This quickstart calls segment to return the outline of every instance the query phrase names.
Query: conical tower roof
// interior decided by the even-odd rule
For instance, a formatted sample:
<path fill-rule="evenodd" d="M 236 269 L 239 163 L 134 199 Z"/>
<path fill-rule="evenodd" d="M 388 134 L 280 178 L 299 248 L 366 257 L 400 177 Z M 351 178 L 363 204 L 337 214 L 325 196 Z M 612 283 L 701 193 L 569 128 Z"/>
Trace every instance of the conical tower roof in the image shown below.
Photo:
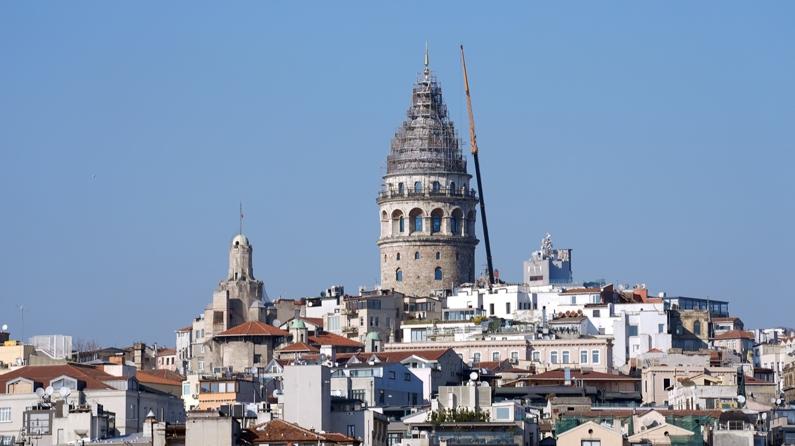
<path fill-rule="evenodd" d="M 434 172 L 445 173 L 466 173 L 466 161 L 459 147 L 459 141 L 453 123 L 449 119 L 447 109 L 442 96 L 442 89 L 428 67 L 428 58 L 426 52 L 425 69 L 413 86 L 411 105 L 407 112 L 407 117 L 392 139 L 390 152 L 387 159 L 387 174 L 426 173 Z"/>

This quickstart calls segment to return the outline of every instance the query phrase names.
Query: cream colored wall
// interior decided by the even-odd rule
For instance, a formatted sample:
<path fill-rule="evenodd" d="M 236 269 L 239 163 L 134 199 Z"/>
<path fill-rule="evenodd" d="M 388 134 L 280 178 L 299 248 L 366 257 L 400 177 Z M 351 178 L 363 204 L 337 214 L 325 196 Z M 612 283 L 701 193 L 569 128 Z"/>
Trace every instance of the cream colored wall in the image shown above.
<path fill-rule="evenodd" d="M 557 446 L 581 446 L 583 440 L 593 441 L 597 440 L 601 442 L 601 446 L 623 446 L 623 436 L 621 432 L 612 430 L 590 421 L 557 436 Z"/>

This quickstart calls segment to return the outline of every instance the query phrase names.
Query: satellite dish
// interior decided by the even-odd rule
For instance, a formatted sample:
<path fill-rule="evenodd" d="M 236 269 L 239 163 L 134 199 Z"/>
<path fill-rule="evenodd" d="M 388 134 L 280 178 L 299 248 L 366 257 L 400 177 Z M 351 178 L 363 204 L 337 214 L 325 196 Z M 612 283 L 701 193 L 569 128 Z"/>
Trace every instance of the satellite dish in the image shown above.
<path fill-rule="evenodd" d="M 470 378 L 470 380 L 474 381 L 478 379 L 479 377 L 479 375 L 477 371 L 472 371 L 469 376 Z"/>
<path fill-rule="evenodd" d="M 272 326 L 273 325 L 277 327 L 278 327 L 282 325 L 282 323 L 279 319 L 275 319 L 274 318 Z"/>
<path fill-rule="evenodd" d="M 59 389 L 59 393 L 62 399 L 66 399 L 71 393 L 71 389 L 67 387 L 62 387 Z"/>
<path fill-rule="evenodd" d="M 40 388 L 36 388 L 35 392 L 37 396 L 41 398 L 45 395 L 45 391 L 43 388 L 39 387 Z"/>
<path fill-rule="evenodd" d="M 737 398 L 737 400 L 740 405 L 744 405 L 744 404 L 746 401 L 746 397 L 742 395 L 738 395 Z"/>
<path fill-rule="evenodd" d="M 48 396 L 50 396 L 54 393 L 54 389 L 52 386 L 48 386 L 45 390 L 45 394 Z"/>
<path fill-rule="evenodd" d="M 2 327 L 2 331 L 5 332 L 8 330 L 8 326 L 7 324 L 3 324 Z"/>
<path fill-rule="evenodd" d="M 767 413 L 765 412 L 764 411 L 761 415 L 762 420 L 766 420 L 767 418 Z"/>

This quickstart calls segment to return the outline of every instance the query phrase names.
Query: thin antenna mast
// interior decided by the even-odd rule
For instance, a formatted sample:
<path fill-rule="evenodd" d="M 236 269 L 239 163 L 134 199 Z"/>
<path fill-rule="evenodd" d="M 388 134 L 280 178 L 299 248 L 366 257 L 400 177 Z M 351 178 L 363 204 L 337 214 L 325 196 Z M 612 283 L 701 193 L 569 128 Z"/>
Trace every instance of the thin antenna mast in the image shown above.
<path fill-rule="evenodd" d="M 476 178 L 479 195 L 479 200 L 482 217 L 488 271 L 489 287 L 490 290 L 494 282 L 494 274 L 489 235 L 486 214 L 485 203 L 479 164 L 478 149 L 476 137 L 474 117 L 472 109 L 470 91 L 464 53 L 463 45 L 460 45 L 461 55 L 465 88 L 467 109 L 469 122 L 470 147 L 475 163 Z"/>
<path fill-rule="evenodd" d="M 240 202 L 239 213 L 239 234 L 243 234 L 243 222 L 244 216 L 243 212 L 242 201 Z"/>

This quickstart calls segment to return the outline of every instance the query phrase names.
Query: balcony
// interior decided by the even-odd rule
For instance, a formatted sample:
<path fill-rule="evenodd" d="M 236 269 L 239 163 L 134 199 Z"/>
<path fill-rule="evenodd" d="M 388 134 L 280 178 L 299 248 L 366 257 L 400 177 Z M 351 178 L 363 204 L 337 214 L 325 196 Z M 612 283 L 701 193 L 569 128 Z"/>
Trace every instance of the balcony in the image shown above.
<path fill-rule="evenodd" d="M 395 188 L 383 189 L 379 192 L 377 200 L 380 203 L 384 201 L 410 198 L 429 197 L 442 199 L 447 198 L 456 199 L 458 198 L 477 199 L 477 194 L 474 189 L 468 190 L 462 187 L 457 187 L 453 189 L 447 188 L 440 188 L 426 187 L 420 190 L 408 189 L 401 191 Z"/>

